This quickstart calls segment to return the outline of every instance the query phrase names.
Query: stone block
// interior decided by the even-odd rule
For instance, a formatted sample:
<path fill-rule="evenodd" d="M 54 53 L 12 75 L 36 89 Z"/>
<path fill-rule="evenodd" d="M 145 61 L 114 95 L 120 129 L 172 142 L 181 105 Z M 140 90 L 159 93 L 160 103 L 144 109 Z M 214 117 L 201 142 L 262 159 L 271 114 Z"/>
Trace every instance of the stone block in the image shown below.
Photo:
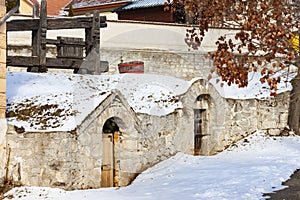
<path fill-rule="evenodd" d="M 262 125 L 261 129 L 278 128 L 277 127 L 277 122 L 274 120 L 275 121 L 271 120 L 273 121 L 267 120 L 266 119 L 262 121 Z"/>
<path fill-rule="evenodd" d="M 6 37 L 5 33 L 0 33 L 0 48 L 2 49 L 6 49 Z"/>
<path fill-rule="evenodd" d="M 6 79 L 6 66 L 3 62 L 2 64 L 0 60 L 0 79 Z"/>
<path fill-rule="evenodd" d="M 122 147 L 123 145 L 124 149 L 132 150 L 136 150 L 138 145 L 137 146 L 137 141 L 135 140 L 123 140 L 122 143 Z"/>
<path fill-rule="evenodd" d="M 120 169 L 122 172 L 129 173 L 135 173 L 139 171 L 141 167 L 141 164 L 140 163 L 135 161 L 132 159 L 127 159 L 125 160 L 121 160 L 120 163 Z"/>
<path fill-rule="evenodd" d="M 91 155 L 89 155 L 96 159 L 102 158 L 101 157 L 102 147 L 99 145 L 93 145 L 91 148 Z"/>
<path fill-rule="evenodd" d="M 93 144 L 98 145 L 102 143 L 102 139 L 100 134 L 96 133 L 98 134 L 92 134 L 90 135 L 91 139 L 91 144 Z"/>
<path fill-rule="evenodd" d="M 6 112 L 5 114 L 6 110 L 5 108 L 0 107 L 0 119 L 4 119 L 6 116 Z"/>
<path fill-rule="evenodd" d="M 0 0 L 0 18 L 2 18 L 6 13 L 5 0 Z"/>
<path fill-rule="evenodd" d="M 3 63 L 5 63 L 6 59 L 6 46 L 0 46 L 0 61 Z"/>
<path fill-rule="evenodd" d="M 4 117 L 5 117 L 6 105 L 6 97 L 4 93 L 2 92 L 0 92 L 0 114 L 1 112 L 0 116 L 1 114 L 1 119 Z M 4 113 L 4 116 L 3 115 Z"/>
<path fill-rule="evenodd" d="M 82 145 L 90 145 L 91 143 L 91 138 L 89 134 L 82 134 L 84 133 L 80 134 L 78 138 L 78 142 Z"/>
<path fill-rule="evenodd" d="M 4 79 L 0 79 L 0 106 L 3 105 L 7 106 L 6 105 L 6 94 L 5 96 L 6 88 L 6 80 Z"/>
<path fill-rule="evenodd" d="M 6 25 L 2 25 L 1 27 L 0 25 L 0 33 L 5 34 L 6 34 Z"/>
<path fill-rule="evenodd" d="M 266 132 L 271 136 L 279 136 L 281 132 L 279 129 L 270 129 Z"/>
<path fill-rule="evenodd" d="M 91 179 L 94 180 L 101 180 L 101 168 L 95 168 L 91 170 L 90 169 L 89 174 Z M 98 181 L 99 183 L 101 182 L 99 181 Z"/>

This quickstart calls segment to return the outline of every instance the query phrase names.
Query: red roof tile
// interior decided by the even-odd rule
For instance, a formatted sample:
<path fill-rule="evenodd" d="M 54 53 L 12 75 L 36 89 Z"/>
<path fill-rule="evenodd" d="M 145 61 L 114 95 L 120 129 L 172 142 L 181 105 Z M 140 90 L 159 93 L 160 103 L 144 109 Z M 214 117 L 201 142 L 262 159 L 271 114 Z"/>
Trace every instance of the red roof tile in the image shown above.
<path fill-rule="evenodd" d="M 48 16 L 55 16 L 59 15 L 61 9 L 65 7 L 71 0 L 47 0 L 47 12 Z M 33 0 L 35 1 L 37 0 Z"/>
<path fill-rule="evenodd" d="M 39 1 L 37 0 L 25 0 L 28 2 L 32 5 L 37 4 L 39 4 Z"/>

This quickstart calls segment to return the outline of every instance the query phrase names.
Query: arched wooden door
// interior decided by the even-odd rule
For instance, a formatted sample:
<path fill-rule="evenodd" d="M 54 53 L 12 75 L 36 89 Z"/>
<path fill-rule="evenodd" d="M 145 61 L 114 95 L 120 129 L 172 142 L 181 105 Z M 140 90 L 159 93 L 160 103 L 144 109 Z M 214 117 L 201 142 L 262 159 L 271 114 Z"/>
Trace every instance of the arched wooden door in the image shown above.
<path fill-rule="evenodd" d="M 115 123 L 115 118 L 109 118 L 105 123 L 103 127 L 102 138 L 102 154 L 101 175 L 101 187 L 117 187 L 118 185 L 118 180 L 116 176 L 118 171 L 117 166 L 116 168 L 115 151 L 115 145 L 118 139 L 119 135 L 119 128 L 116 122 Z"/>
<path fill-rule="evenodd" d="M 113 140 L 114 136 L 113 133 L 103 133 L 102 136 L 102 163 L 101 168 L 102 172 L 101 177 L 101 186 L 104 187 L 113 187 L 114 185 L 114 138 Z"/>
<path fill-rule="evenodd" d="M 200 155 L 201 153 L 202 140 L 205 134 L 205 126 L 204 128 L 205 120 L 205 114 L 206 110 L 202 109 L 195 109 L 194 112 L 194 155 Z"/>
<path fill-rule="evenodd" d="M 203 94 L 198 96 L 196 100 L 196 104 L 194 108 L 194 155 L 199 155 L 203 154 L 204 139 L 206 138 L 208 134 L 209 116 L 209 102 L 210 96 L 207 94 Z"/>

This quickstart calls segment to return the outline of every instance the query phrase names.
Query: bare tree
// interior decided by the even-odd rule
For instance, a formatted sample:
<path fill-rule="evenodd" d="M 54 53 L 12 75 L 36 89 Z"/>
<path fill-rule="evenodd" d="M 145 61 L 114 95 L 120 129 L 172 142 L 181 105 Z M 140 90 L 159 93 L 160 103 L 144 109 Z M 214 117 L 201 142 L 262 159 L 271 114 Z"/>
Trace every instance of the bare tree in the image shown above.
<path fill-rule="evenodd" d="M 276 96 L 277 88 L 277 84 L 285 77 L 281 76 L 272 76 L 276 73 L 283 70 L 289 73 L 291 66 L 298 67 L 298 75 L 292 80 L 293 89 L 291 93 L 290 100 L 289 118 L 288 123 L 291 129 L 300 134 L 299 130 L 300 112 L 300 82 L 299 29 L 299 8 L 300 0 L 195 0 L 176 0 L 166 3 L 165 9 L 175 11 L 178 5 L 184 5 L 185 12 L 188 19 L 194 19 L 187 22 L 197 23 L 197 27 L 187 30 L 186 42 L 191 48 L 196 49 L 200 46 L 202 41 L 210 27 L 237 27 L 234 37 L 229 37 L 225 35 L 219 37 L 216 41 L 217 47 L 214 52 L 209 53 L 209 57 L 213 59 L 215 68 L 214 71 L 229 85 L 234 83 L 241 87 L 248 86 L 248 72 L 260 72 L 263 77 L 259 80 L 263 83 L 266 82 L 270 87 L 270 96 Z"/>

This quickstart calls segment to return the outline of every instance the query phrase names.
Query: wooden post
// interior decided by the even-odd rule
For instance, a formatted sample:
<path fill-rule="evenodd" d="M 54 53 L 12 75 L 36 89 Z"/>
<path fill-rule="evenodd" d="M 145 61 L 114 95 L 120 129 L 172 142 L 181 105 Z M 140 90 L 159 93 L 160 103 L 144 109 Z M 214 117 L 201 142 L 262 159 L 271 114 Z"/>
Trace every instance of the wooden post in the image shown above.
<path fill-rule="evenodd" d="M 91 51 L 93 45 L 92 42 L 92 28 L 86 28 L 85 31 L 85 43 L 86 43 L 85 47 L 86 51 L 86 56 L 85 54 L 86 58 Z"/>
<path fill-rule="evenodd" d="M 93 18 L 92 31 L 92 38 L 93 48 L 95 49 L 96 55 L 97 57 L 95 58 L 94 69 L 90 69 L 93 71 L 93 74 L 101 74 L 100 67 L 100 52 L 99 54 L 100 48 L 100 20 L 99 11 L 97 10 L 95 11 L 94 12 Z"/>
<path fill-rule="evenodd" d="M 47 4 L 46 0 L 42 0 L 41 3 L 40 21 L 39 25 L 40 35 L 40 60 L 39 64 L 40 64 L 39 68 L 39 72 L 47 72 L 46 59 L 46 43 L 47 25 Z"/>
<path fill-rule="evenodd" d="M 86 62 L 84 62 L 82 67 L 78 73 L 101 74 L 100 73 L 99 67 L 100 69 L 100 66 L 99 45 L 100 47 L 100 20 L 99 11 L 94 11 L 93 18 L 92 27 L 90 28 L 86 28 L 85 31 L 85 39 L 86 43 L 85 47 L 86 51 Z"/>
<path fill-rule="evenodd" d="M 39 56 L 40 48 L 39 50 L 40 45 L 39 40 L 40 42 L 39 35 L 40 35 L 39 30 L 33 30 L 32 33 L 32 56 L 36 56 L 39 57 Z M 38 4 L 34 4 L 33 9 L 33 16 L 31 17 L 35 18 L 33 19 L 38 18 L 39 14 Z M 28 67 L 27 70 L 29 72 L 38 72 L 39 70 L 39 68 L 37 67 Z"/>
<path fill-rule="evenodd" d="M 39 14 L 39 6 L 36 2 L 33 6 L 33 16 L 31 16 L 35 19 L 38 18 Z"/>

